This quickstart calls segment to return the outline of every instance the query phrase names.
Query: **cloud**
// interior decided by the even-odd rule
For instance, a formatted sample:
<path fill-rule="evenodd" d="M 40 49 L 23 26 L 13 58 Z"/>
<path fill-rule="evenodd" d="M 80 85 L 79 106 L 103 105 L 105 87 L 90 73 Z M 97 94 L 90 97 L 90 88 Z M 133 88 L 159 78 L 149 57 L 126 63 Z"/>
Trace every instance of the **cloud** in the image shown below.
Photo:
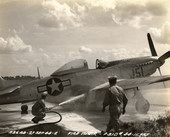
<path fill-rule="evenodd" d="M 145 4 L 146 10 L 150 13 L 155 16 L 164 16 L 169 13 L 169 8 L 170 4 L 169 0 L 155 0 L 157 1 L 153 0 L 148 0 L 150 1 L 146 0 L 145 1 L 146 3 Z"/>
<path fill-rule="evenodd" d="M 136 28 L 140 28 L 148 24 L 142 23 L 149 20 L 150 20 L 155 16 L 165 16 L 169 13 L 168 7 L 169 9 L 168 4 L 169 4 L 168 0 L 156 0 L 158 1 L 152 0 L 148 1 L 146 0 L 140 1 L 142 0 L 133 0 L 129 1 L 123 0 L 104 0 L 106 1 L 100 0 L 85 0 L 87 1 L 81 0 L 73 0 L 72 2 L 65 0 L 63 2 L 59 1 L 52 0 L 50 1 L 46 1 L 42 4 L 44 11 L 42 16 L 40 20 L 39 21 L 39 25 L 46 28 L 55 28 L 61 30 L 65 30 L 69 28 L 73 28 L 78 27 L 85 25 L 87 26 L 92 25 L 97 25 L 101 26 L 106 25 L 112 25 L 115 23 L 118 25 L 123 25 L 127 24 Z"/>
<path fill-rule="evenodd" d="M 93 53 L 93 50 L 90 48 L 84 47 L 86 46 L 82 46 L 79 48 L 79 52 L 86 53 Z"/>
<path fill-rule="evenodd" d="M 170 22 L 167 22 L 164 24 L 163 25 L 160 29 L 156 28 L 150 28 L 150 30 L 149 30 L 154 36 L 159 43 L 164 44 L 169 44 L 170 46 Z"/>
<path fill-rule="evenodd" d="M 11 53 L 22 52 L 26 53 L 24 52 L 32 52 L 32 46 L 30 45 L 25 44 L 21 38 L 17 35 L 15 33 L 15 36 L 11 37 L 9 37 L 5 40 L 4 38 L 0 37 L 0 53 L 6 54 Z"/>
<path fill-rule="evenodd" d="M 80 13 L 85 9 L 77 4 L 74 7 L 74 9 L 70 7 L 70 6 L 65 3 L 64 4 L 60 4 L 60 3 L 54 0 L 51 1 L 44 1 L 42 4 L 44 11 L 42 16 L 40 20 L 39 21 L 39 25 L 48 28 L 55 28 L 60 30 L 64 30 L 68 28 L 72 28 L 81 26 L 80 16 Z"/>
<path fill-rule="evenodd" d="M 130 1 L 124 0 L 71 0 L 73 1 L 67 0 L 52 0 L 31 2 L 27 0 L 25 1 L 16 0 L 15 2 L 8 1 L 8 3 L 0 5 L 3 12 L 2 17 L 9 20 L 1 22 L 7 25 L 5 26 L 13 27 L 17 29 L 21 29 L 22 24 L 24 28 L 31 29 L 30 32 L 35 31 L 35 26 L 37 27 L 45 28 L 48 30 L 66 30 L 71 28 L 75 28 L 83 26 L 108 26 L 117 24 L 118 25 L 127 25 L 127 24 L 136 28 L 140 28 L 147 25 L 145 21 L 151 20 L 155 16 L 166 16 L 169 12 L 168 7 L 170 3 L 169 0 L 139 0 L 132 0 Z"/>
<path fill-rule="evenodd" d="M 113 49 L 109 50 L 103 49 L 105 50 L 101 51 L 101 54 L 104 56 L 101 56 L 103 60 L 109 61 L 110 60 L 114 60 L 123 59 L 129 57 L 129 55 L 130 55 L 128 50 L 124 48 L 119 48 L 121 49 Z"/>
<path fill-rule="evenodd" d="M 151 52 L 149 48 L 145 48 L 137 54 L 139 55 L 137 56 L 150 56 L 151 54 Z"/>
<path fill-rule="evenodd" d="M 122 0 L 118 0 L 116 4 L 113 15 L 112 16 L 113 20 L 116 24 L 121 25 L 127 24 L 136 28 L 139 28 L 145 26 L 141 23 L 148 20 L 150 20 L 155 16 L 165 16 L 168 14 L 169 10 L 168 11 L 169 5 L 170 3 L 166 0 L 156 0 L 158 1 L 152 0 L 149 1 L 145 0 L 141 1 L 137 0 L 128 1 Z"/>
<path fill-rule="evenodd" d="M 133 50 L 131 50 L 124 48 L 116 48 L 118 49 L 113 49 L 109 50 L 103 49 L 105 50 L 100 51 L 100 53 L 98 53 L 100 56 L 100 58 L 106 61 L 117 60 L 131 58 L 143 56 L 148 56 L 149 54 L 149 49 L 145 48 L 145 49 L 139 51 L 135 50 L 131 49 Z"/>
<path fill-rule="evenodd" d="M 29 64 L 28 60 L 22 58 L 18 58 L 14 57 L 13 60 L 17 65 L 28 65 Z"/>
<path fill-rule="evenodd" d="M 129 1 L 125 0 L 104 0 L 106 1 L 100 0 L 85 0 L 87 1 L 80 0 L 78 1 L 74 0 L 74 3 L 83 7 L 83 10 L 81 10 L 82 15 L 80 21 L 83 21 L 82 25 L 107 25 L 113 25 L 113 22 L 117 24 L 118 25 L 123 25 L 127 24 L 128 25 L 136 28 L 140 28 L 148 25 L 144 22 L 146 21 L 150 21 L 153 17 L 164 16 L 164 17 L 168 15 L 170 2 L 167 0 L 156 0 L 158 1 L 152 0 L 133 0 Z M 68 3 L 69 7 L 73 10 L 72 5 Z"/>
<path fill-rule="evenodd" d="M 81 52 L 71 51 L 68 53 L 68 59 L 66 60 L 70 60 L 69 61 L 82 58 L 81 54 L 79 53 Z"/>
<path fill-rule="evenodd" d="M 168 15 L 169 10 L 169 4 L 170 4 L 168 0 L 156 0 L 158 1 L 153 0 L 147 1 L 149 0 L 133 0 L 129 1 L 125 0 L 104 0 L 106 1 L 100 0 L 96 0 L 90 1 L 92 0 L 87 0 L 83 2 L 81 1 L 74 1 L 84 5 L 87 7 L 83 10 L 85 10 L 86 17 L 83 21 L 90 24 L 90 25 L 94 23 L 97 25 L 112 24 L 113 26 L 113 22 L 114 22 L 119 25 L 123 25 L 127 24 L 136 28 L 140 28 L 144 26 L 143 22 L 150 20 L 155 16 L 164 16 Z"/>

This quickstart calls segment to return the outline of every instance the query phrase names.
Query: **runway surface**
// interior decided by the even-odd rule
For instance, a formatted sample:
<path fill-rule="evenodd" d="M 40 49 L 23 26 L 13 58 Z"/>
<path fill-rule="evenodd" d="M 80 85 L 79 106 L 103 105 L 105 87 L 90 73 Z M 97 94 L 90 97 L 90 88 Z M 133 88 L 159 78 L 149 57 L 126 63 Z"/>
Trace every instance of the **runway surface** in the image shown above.
<path fill-rule="evenodd" d="M 108 110 L 104 113 L 100 111 L 96 112 L 89 112 L 69 111 L 61 109 L 61 107 L 56 107 L 55 110 L 61 113 L 61 114 L 63 118 L 61 122 L 56 125 L 61 127 L 65 130 L 73 131 L 88 132 L 98 132 L 105 129 L 109 119 Z M 138 114 L 135 109 L 134 104 L 135 100 L 131 99 L 127 107 L 127 113 L 120 118 L 122 122 L 129 122 L 142 121 L 150 119 L 154 119 L 160 115 L 165 115 L 167 111 L 170 111 L 170 90 L 169 88 L 167 89 L 159 89 L 143 90 L 143 94 L 145 98 L 149 100 L 150 104 L 151 104 L 149 112 L 146 114 Z M 12 105 L 5 105 L 1 106 L 0 115 L 0 134 L 21 129 L 28 127 L 35 126 L 35 125 L 31 120 L 33 117 L 30 111 L 32 104 L 29 104 L 29 114 L 23 116 L 20 112 L 20 104 L 14 104 Z M 45 119 L 48 122 L 54 121 L 58 119 L 59 118 L 57 115 L 48 113 Z M 49 108 L 55 104 L 47 103 L 46 104 Z"/>

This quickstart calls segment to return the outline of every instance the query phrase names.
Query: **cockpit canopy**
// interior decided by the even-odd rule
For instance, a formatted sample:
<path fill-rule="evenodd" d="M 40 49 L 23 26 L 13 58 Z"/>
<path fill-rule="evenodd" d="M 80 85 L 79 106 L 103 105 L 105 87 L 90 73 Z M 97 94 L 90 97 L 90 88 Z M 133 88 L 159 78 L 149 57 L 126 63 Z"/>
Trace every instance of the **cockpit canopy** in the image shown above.
<path fill-rule="evenodd" d="M 102 60 L 96 59 L 96 69 L 103 69 L 107 67 L 108 67 L 109 63 Z"/>
<path fill-rule="evenodd" d="M 81 71 L 86 70 L 88 69 L 88 65 L 86 60 L 82 59 L 76 59 L 78 60 L 74 60 L 67 63 L 61 67 L 53 73 L 51 74 L 54 75 L 63 75 L 67 74 Z"/>

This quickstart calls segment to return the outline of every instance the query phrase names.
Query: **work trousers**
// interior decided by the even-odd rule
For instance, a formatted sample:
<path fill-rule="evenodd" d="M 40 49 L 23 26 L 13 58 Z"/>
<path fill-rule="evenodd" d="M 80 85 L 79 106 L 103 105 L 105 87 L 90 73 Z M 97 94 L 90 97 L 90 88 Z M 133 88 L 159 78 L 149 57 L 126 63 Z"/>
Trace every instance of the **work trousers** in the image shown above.
<path fill-rule="evenodd" d="M 35 117 L 39 119 L 43 119 L 46 115 L 46 113 L 41 111 L 36 111 L 38 112 L 32 112 L 32 113 Z"/>
<path fill-rule="evenodd" d="M 122 110 L 121 105 L 117 104 L 119 105 L 110 105 L 109 108 L 110 118 L 109 122 L 107 126 L 106 132 L 108 132 L 112 129 L 114 129 L 116 132 L 118 130 L 120 125 L 119 118 L 122 112 Z"/>

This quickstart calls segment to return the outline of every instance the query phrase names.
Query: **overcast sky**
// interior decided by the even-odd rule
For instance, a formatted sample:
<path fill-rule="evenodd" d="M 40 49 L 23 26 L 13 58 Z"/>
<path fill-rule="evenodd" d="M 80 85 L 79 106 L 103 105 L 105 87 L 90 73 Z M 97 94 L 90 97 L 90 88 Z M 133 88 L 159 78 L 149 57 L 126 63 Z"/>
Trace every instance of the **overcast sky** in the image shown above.
<path fill-rule="evenodd" d="M 148 32 L 150 32 L 159 56 L 160 56 L 170 49 L 170 0 L 89 0 L 21 0 L 1 0 L 0 3 L 0 75 L 4 76 L 27 75 L 37 76 L 36 67 L 39 66 L 41 75 L 46 76 L 50 74 L 64 64 L 74 59 L 84 58 L 88 61 L 90 68 L 94 68 L 95 60 L 97 58 L 105 60 L 112 60 L 151 55 L 149 50 L 146 36 Z M 163 74 L 170 74 L 170 58 L 162 68 Z"/>

